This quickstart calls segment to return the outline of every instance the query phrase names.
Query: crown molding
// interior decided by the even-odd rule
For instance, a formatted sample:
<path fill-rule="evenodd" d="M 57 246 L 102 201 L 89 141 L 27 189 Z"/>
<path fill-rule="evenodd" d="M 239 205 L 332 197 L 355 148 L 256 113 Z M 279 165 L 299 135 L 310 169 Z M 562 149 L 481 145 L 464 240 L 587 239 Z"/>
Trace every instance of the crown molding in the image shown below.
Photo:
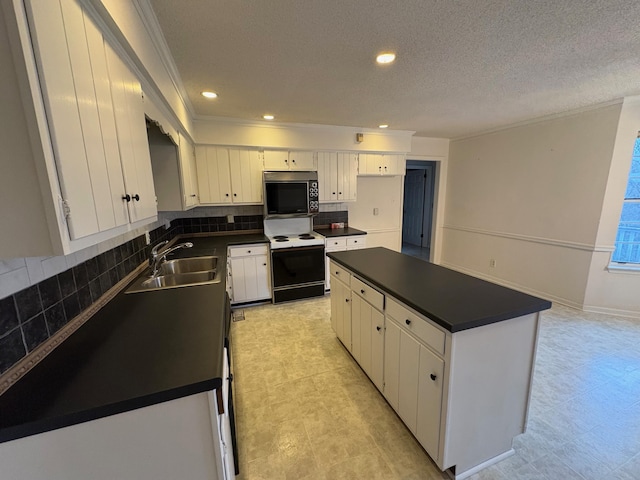
<path fill-rule="evenodd" d="M 176 90 L 179 94 L 182 102 L 192 118 L 195 118 L 195 111 L 183 83 L 179 72 L 158 21 L 149 0 L 135 0 L 134 5 L 141 19 L 168 74 Z"/>
<path fill-rule="evenodd" d="M 451 142 L 454 142 L 471 139 L 482 136 L 520 127 L 531 125 L 557 119 L 579 115 L 588 112 L 620 104 L 622 104 L 628 96 L 624 98 L 618 98 L 610 101 L 604 102 L 567 111 L 537 117 L 519 122 L 490 129 L 462 136 L 451 138 Z M 640 98 L 640 97 L 629 97 L 632 98 Z"/>
<path fill-rule="evenodd" d="M 277 129 L 286 129 L 335 130 L 347 131 L 350 133 L 365 133 L 369 135 L 411 137 L 415 134 L 415 131 L 396 130 L 388 129 L 383 130 L 366 127 L 342 126 L 334 125 L 303 123 L 295 123 L 277 122 L 261 120 L 252 120 L 230 117 L 195 115 L 193 118 L 194 123 L 212 123 L 250 127 L 255 127 Z"/>

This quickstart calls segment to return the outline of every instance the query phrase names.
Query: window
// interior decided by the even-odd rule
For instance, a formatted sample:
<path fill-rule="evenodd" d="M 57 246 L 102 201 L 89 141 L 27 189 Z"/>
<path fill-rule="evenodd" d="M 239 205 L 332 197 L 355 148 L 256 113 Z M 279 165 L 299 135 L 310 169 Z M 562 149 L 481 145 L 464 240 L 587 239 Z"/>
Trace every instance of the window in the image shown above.
<path fill-rule="evenodd" d="M 616 263 L 636 264 L 640 264 L 640 131 L 639 136 L 636 140 L 633 152 L 632 164 L 630 172 L 622 211 L 612 261 Z"/>

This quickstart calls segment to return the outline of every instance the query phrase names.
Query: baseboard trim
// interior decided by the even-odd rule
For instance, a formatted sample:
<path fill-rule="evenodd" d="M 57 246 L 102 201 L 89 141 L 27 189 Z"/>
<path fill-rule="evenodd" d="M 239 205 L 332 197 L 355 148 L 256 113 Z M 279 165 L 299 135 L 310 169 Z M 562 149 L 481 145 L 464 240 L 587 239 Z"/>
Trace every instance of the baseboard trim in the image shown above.
<path fill-rule="evenodd" d="M 467 478 L 482 470 L 503 460 L 515 454 L 515 450 L 513 448 L 505 452 L 463 472 L 458 474 L 454 474 L 449 470 L 446 471 L 450 478 L 456 480 L 462 480 Z"/>

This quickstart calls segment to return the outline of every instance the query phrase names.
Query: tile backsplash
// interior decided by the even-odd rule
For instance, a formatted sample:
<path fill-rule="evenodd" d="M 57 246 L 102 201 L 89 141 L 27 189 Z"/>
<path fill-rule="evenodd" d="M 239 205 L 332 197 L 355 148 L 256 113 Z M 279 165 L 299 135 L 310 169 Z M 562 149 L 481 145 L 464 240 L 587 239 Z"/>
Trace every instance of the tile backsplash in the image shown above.
<path fill-rule="evenodd" d="M 166 229 L 162 226 L 149 231 L 151 243 L 146 246 L 145 235 L 140 235 L 56 274 L 0 299 L 0 375 L 54 334 L 68 322 L 99 299 L 103 294 L 147 259 L 152 246 L 161 241 L 168 240 L 178 234 L 221 232 L 262 229 L 262 215 L 235 215 L 232 223 L 227 222 L 227 216 L 178 218 L 171 221 L 170 228 Z M 61 258 L 64 262 L 64 257 L 52 257 L 53 261 Z"/>
<path fill-rule="evenodd" d="M 346 224 L 348 223 L 348 210 L 342 211 L 322 211 L 317 215 L 314 218 L 313 222 L 314 226 L 327 226 L 333 223 L 340 223 L 342 222 Z"/>

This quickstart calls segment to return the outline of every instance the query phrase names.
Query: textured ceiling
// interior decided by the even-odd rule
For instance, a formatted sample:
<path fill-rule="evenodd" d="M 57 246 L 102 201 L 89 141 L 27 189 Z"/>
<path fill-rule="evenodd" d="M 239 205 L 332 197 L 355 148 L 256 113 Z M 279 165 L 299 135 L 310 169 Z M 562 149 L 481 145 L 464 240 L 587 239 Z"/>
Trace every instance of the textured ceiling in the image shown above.
<path fill-rule="evenodd" d="M 379 0 L 150 0 L 196 114 L 257 120 L 265 113 L 274 113 L 277 121 L 375 128 L 383 122 L 392 129 L 417 131 L 416 135 L 453 138 L 640 93 L 640 2 L 607 0 L 471 0 L 467 1 Z M 376 66 L 374 56 L 385 49 L 397 52 L 397 62 L 388 66 Z M 215 90 L 221 97 L 210 102 L 199 95 L 202 90 Z"/>

